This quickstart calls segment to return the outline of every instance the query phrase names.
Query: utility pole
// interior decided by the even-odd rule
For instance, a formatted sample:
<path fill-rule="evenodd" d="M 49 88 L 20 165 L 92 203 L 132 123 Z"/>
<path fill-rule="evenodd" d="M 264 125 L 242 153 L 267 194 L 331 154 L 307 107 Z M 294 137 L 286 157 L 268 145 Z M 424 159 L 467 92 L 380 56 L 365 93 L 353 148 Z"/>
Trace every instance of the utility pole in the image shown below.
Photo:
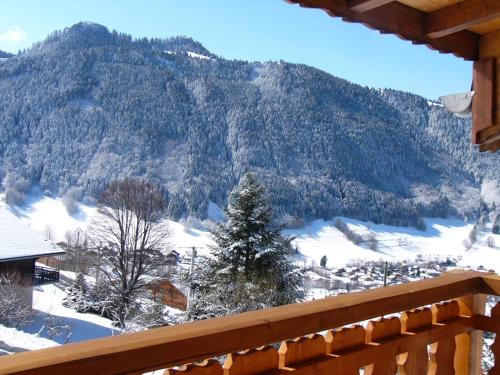
<path fill-rule="evenodd" d="M 384 267 L 384 287 L 386 287 L 387 283 L 387 275 L 388 267 L 388 263 L 386 260 Z"/>
<path fill-rule="evenodd" d="M 191 259 L 190 266 L 189 279 L 188 277 L 189 283 L 188 287 L 187 304 L 187 311 L 189 312 L 191 308 L 191 306 L 193 295 L 192 286 L 194 277 L 194 273 L 195 259 L 197 255 L 197 249 L 196 245 L 191 247 L 181 247 L 179 248 L 184 248 L 191 249 Z"/>
<path fill-rule="evenodd" d="M 190 273 L 189 278 L 189 282 L 188 301 L 187 305 L 188 313 L 191 309 L 191 304 L 193 296 L 193 293 L 192 288 L 194 272 L 195 258 L 197 254 L 196 249 L 196 247 L 192 246 L 191 258 Z"/>

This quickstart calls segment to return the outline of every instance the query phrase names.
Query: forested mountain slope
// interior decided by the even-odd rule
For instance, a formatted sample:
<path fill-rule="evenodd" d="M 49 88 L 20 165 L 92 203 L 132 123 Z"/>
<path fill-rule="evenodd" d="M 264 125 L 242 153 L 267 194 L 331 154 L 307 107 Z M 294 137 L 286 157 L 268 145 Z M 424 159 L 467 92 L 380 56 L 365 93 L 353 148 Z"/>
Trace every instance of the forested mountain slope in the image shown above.
<path fill-rule="evenodd" d="M 498 155 L 480 155 L 470 143 L 470 123 L 447 114 L 441 107 L 411 93 L 365 88 L 311 67 L 281 62 L 252 63 L 227 60 L 213 55 L 197 42 L 181 37 L 162 40 L 133 39 L 95 24 L 81 23 L 59 32 L 14 57 L 0 60 L 0 179 L 14 181 L 25 180 L 59 195 L 75 187 L 83 187 L 86 195 L 97 196 L 111 179 L 131 175 L 161 184 L 168 196 L 170 213 L 174 219 L 189 214 L 205 217 L 209 200 L 224 206 L 228 193 L 246 170 L 254 170 L 266 186 L 278 214 L 283 217 L 306 219 L 342 215 L 398 225 L 418 225 L 421 216 L 444 216 L 477 210 L 481 181 L 497 177 Z"/>
<path fill-rule="evenodd" d="M 4 51 L 0 50 L 0 58 L 4 59 L 7 58 L 13 57 L 13 55 Z"/>

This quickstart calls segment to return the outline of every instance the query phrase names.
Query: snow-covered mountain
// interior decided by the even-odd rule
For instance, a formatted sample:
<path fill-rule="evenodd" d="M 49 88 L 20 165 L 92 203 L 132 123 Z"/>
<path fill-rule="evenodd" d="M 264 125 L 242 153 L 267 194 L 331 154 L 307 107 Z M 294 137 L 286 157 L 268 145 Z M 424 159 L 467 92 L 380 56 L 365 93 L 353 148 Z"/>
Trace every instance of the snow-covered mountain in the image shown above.
<path fill-rule="evenodd" d="M 143 178 L 160 185 L 169 201 L 169 213 L 175 220 L 189 216 L 206 217 L 209 201 L 224 207 L 229 192 L 247 170 L 253 170 L 268 190 L 276 213 L 284 223 L 300 225 L 311 220 L 345 216 L 387 224 L 423 227 L 422 218 L 455 215 L 474 215 L 479 205 L 479 192 L 484 179 L 498 180 L 498 155 L 480 155 L 470 143 L 470 122 L 452 117 L 432 101 L 409 93 L 362 87 L 308 66 L 279 62 L 251 62 L 228 60 L 214 55 L 199 43 L 188 38 L 136 39 L 93 23 L 79 23 L 49 36 L 26 51 L 4 60 L 0 65 L 0 181 L 11 175 L 12 189 L 38 186 L 59 196 L 75 188 L 83 188 L 83 195 L 96 197 L 112 179 L 127 176 Z"/>

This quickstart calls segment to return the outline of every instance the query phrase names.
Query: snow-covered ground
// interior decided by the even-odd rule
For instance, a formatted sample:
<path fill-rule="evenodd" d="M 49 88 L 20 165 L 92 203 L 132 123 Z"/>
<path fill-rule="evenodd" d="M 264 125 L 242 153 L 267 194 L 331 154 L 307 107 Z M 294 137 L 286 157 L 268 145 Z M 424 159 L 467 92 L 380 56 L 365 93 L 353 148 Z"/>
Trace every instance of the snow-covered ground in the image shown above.
<path fill-rule="evenodd" d="M 20 219 L 24 221 L 32 228 L 36 231 L 43 234 L 46 238 L 56 243 L 66 239 L 66 233 L 80 229 L 85 231 L 96 214 L 96 207 L 80 204 L 78 212 L 74 215 L 69 215 L 64 206 L 61 198 L 45 196 L 41 194 L 31 194 L 24 205 L 15 209 Z M 170 236 L 169 242 L 172 248 L 179 248 L 179 252 L 187 252 L 189 247 L 196 246 L 202 250 L 212 243 L 208 231 L 190 227 L 181 223 L 168 220 L 167 225 L 169 226 Z M 214 212 L 217 210 L 213 208 Z"/>
<path fill-rule="evenodd" d="M 188 51 L 187 54 L 189 57 L 196 58 L 204 60 L 213 60 L 212 58 L 204 55 L 199 54 L 194 52 Z"/>
<path fill-rule="evenodd" d="M 414 228 L 380 225 L 347 218 L 341 218 L 353 231 L 362 235 L 372 233 L 378 241 L 378 251 L 369 250 L 366 245 L 358 246 L 347 240 L 343 234 L 334 226 L 336 218 L 328 221 L 317 220 L 300 229 L 286 230 L 286 234 L 296 237 L 293 243 L 300 252 L 299 261 L 308 264 L 319 264 L 322 255 L 327 255 L 329 267 L 339 267 L 356 260 L 381 260 L 394 261 L 413 260 L 419 255 L 429 258 L 445 258 L 449 256 L 460 258 L 460 266 L 477 267 L 481 265 L 488 269 L 500 270 L 500 235 L 491 234 L 491 224 L 486 224 L 479 233 L 477 242 L 467 251 L 463 243 L 468 237 L 473 227 L 473 223 L 466 223 L 462 220 L 454 218 L 446 219 L 425 219 L 427 230 L 421 231 Z M 96 212 L 96 208 L 81 204 L 78 214 L 71 216 L 67 213 L 60 198 L 49 197 L 38 194 L 30 196 L 25 206 L 18 209 L 21 219 L 27 222 L 32 228 L 48 237 L 55 242 L 64 241 L 66 232 L 79 228 L 86 229 Z M 182 254 L 189 254 L 191 247 L 196 246 L 199 254 L 208 254 L 212 242 L 208 230 L 198 229 L 178 222 L 168 221 L 171 235 L 169 241 L 172 247 Z M 222 211 L 212 202 L 209 206 L 209 217 L 216 219 L 222 218 Z M 494 247 L 487 247 L 487 237 L 493 238 Z"/>
<path fill-rule="evenodd" d="M 62 198 L 56 198 L 45 196 L 40 193 L 35 193 L 27 197 L 25 205 L 15 208 L 20 218 L 25 221 L 36 231 L 41 233 L 48 239 L 55 242 L 65 241 L 65 236 L 67 232 L 75 230 L 79 228 L 85 230 L 93 217 L 96 213 L 96 208 L 91 206 L 80 204 L 78 212 L 72 216 L 68 214 L 62 202 Z"/>
<path fill-rule="evenodd" d="M 33 303 L 33 307 L 35 311 L 35 321 L 21 330 L 31 334 L 38 334 L 42 337 L 48 338 L 47 326 L 44 320 L 54 318 L 58 324 L 69 325 L 72 330 L 71 336 L 67 342 L 76 342 L 113 335 L 113 331 L 112 322 L 108 319 L 94 314 L 86 313 L 79 313 L 72 309 L 64 307 L 62 303 L 67 294 L 64 292 L 65 284 L 69 284 L 73 279 L 76 274 L 69 272 L 61 271 L 61 275 L 62 283 L 41 285 L 34 288 Z M 65 343 L 66 337 L 60 336 L 56 336 L 51 339 L 61 344 Z"/>
<path fill-rule="evenodd" d="M 51 340 L 28 333 L 22 331 L 18 329 L 7 327 L 0 325 L 0 355 L 5 354 L 9 354 L 22 350 L 33 350 L 51 347 L 59 345 L 59 344 Z"/>
<path fill-rule="evenodd" d="M 203 60 L 214 60 L 214 59 L 208 56 L 196 53 L 191 51 L 188 51 L 184 53 L 188 54 L 186 55 L 192 58 L 195 58 Z M 169 54 L 169 55 L 173 55 L 178 54 L 175 52 L 166 50 L 162 52 Z"/>
<path fill-rule="evenodd" d="M 111 320 L 94 314 L 86 313 L 79 313 L 72 309 L 63 306 L 63 300 L 66 296 L 65 289 L 75 278 L 75 274 L 71 272 L 60 271 L 60 282 L 53 284 L 48 284 L 34 287 L 33 300 L 33 321 L 27 325 L 16 329 L 0 326 L 0 355 L 23 350 L 32 350 L 46 348 L 63 344 L 110 336 L 118 332 L 113 329 Z M 63 327 L 67 329 L 59 329 L 59 334 L 55 333 L 54 326 Z"/>
<path fill-rule="evenodd" d="M 347 218 L 340 218 L 355 232 L 362 235 L 373 233 L 378 241 L 378 250 L 374 251 L 362 246 L 358 246 L 347 240 L 342 232 L 335 228 L 335 220 L 328 221 L 318 220 L 301 229 L 284 231 L 297 238 L 294 242 L 300 252 L 309 260 L 318 264 L 322 256 L 327 255 L 329 267 L 339 267 L 356 260 L 380 260 L 395 261 L 414 260 L 419 254 L 426 258 L 435 258 L 444 259 L 448 256 L 461 259 L 459 265 L 464 266 L 477 267 L 481 265 L 489 269 L 500 270 L 500 235 L 491 234 L 491 225 L 485 225 L 484 230 L 479 232 L 477 242 L 467 251 L 463 243 L 467 239 L 473 227 L 471 223 L 467 224 L 458 219 L 425 219 L 427 229 L 422 231 L 409 227 L 399 227 L 375 224 Z M 491 237 L 497 246 L 491 248 L 486 245 L 487 237 Z"/>

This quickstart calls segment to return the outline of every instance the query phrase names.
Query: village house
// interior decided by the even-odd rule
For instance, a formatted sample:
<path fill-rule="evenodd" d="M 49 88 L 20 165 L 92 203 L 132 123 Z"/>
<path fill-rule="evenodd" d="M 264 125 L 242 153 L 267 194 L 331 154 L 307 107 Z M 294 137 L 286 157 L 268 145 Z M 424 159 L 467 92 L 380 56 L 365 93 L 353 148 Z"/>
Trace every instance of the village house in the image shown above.
<path fill-rule="evenodd" d="M 64 254 L 64 250 L 44 239 L 43 235 L 35 231 L 26 224 L 19 215 L 6 206 L 0 206 L 0 220 L 3 224 L 0 228 L 0 238 L 2 239 L 0 243 L 0 277 L 8 280 L 17 286 L 16 291 L 27 301 L 31 303 L 33 294 L 33 286 L 51 282 L 59 281 L 59 271 L 55 269 L 42 266 L 36 263 L 38 258 L 45 257 L 50 257 Z"/>

